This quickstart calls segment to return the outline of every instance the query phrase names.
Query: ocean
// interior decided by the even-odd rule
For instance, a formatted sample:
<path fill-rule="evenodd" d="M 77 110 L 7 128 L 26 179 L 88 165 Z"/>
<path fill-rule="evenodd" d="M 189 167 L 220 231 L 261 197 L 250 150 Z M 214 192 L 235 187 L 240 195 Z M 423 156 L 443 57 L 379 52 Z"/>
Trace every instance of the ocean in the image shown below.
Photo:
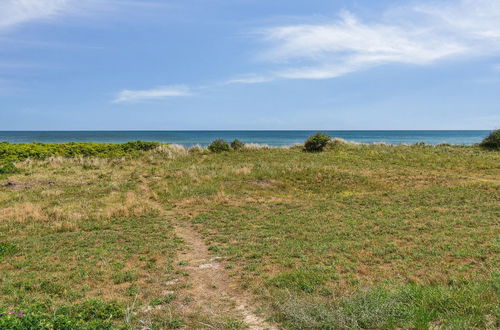
<path fill-rule="evenodd" d="M 198 145 L 205 146 L 214 140 L 221 138 L 230 141 L 238 139 L 246 143 L 266 144 L 272 146 L 285 146 L 303 142 L 307 137 L 319 131 L 291 130 L 237 131 L 232 131 L 0 131 L 0 141 L 15 143 L 43 142 L 47 143 L 64 142 L 88 142 L 121 143 L 138 140 L 180 144 L 186 146 Z M 340 130 L 342 131 L 321 131 L 333 137 L 338 137 L 350 141 L 365 143 L 383 142 L 389 144 L 413 144 L 419 142 L 430 144 L 448 143 L 452 144 L 471 145 L 479 142 L 491 132 L 487 130 L 432 130 L 364 131 L 360 130 L 350 131 Z"/>

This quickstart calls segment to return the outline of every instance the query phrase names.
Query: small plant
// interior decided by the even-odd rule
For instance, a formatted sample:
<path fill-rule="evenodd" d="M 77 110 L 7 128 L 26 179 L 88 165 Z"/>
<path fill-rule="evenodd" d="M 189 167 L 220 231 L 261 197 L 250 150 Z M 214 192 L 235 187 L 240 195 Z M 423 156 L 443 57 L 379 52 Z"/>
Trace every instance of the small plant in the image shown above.
<path fill-rule="evenodd" d="M 137 280 L 138 276 L 134 273 L 130 271 L 126 271 L 124 272 L 118 272 L 113 275 L 113 280 L 115 284 L 119 284 L 127 282 L 132 282 L 136 280 Z"/>
<path fill-rule="evenodd" d="M 0 242 L 0 260 L 3 256 L 14 253 L 17 249 L 16 246 L 8 243 Z"/>
<path fill-rule="evenodd" d="M 233 149 L 237 151 L 242 150 L 244 147 L 244 143 L 237 139 L 235 139 L 231 144 L 232 149 Z"/>
<path fill-rule="evenodd" d="M 226 152 L 231 150 L 231 149 L 230 145 L 224 140 L 222 139 L 218 139 L 214 141 L 208 146 L 208 149 L 212 152 L 218 153 L 221 152 Z"/>
<path fill-rule="evenodd" d="M 151 300 L 150 305 L 154 307 L 154 306 L 158 306 L 163 304 L 167 304 L 173 301 L 177 297 L 173 294 L 171 294 L 164 297 L 160 297 L 154 298 Z"/>
<path fill-rule="evenodd" d="M 480 144 L 480 146 L 487 149 L 491 149 L 496 150 L 500 149 L 500 128 L 496 130 L 492 131 L 489 136 L 486 137 Z"/>
<path fill-rule="evenodd" d="M 310 152 L 319 152 L 323 151 L 326 146 L 331 139 L 331 137 L 323 133 L 317 133 L 306 140 L 304 145 L 305 151 Z"/>

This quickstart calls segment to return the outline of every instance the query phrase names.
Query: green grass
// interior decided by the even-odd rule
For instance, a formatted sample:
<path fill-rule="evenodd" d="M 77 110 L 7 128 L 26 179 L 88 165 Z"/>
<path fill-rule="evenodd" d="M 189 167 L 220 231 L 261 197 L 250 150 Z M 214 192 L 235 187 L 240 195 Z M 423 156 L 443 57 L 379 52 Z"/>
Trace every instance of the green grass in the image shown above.
<path fill-rule="evenodd" d="M 53 323 L 57 317 L 68 318 L 83 328 L 90 322 L 70 311 L 85 310 L 82 304 L 89 300 L 120 307 L 121 314 L 101 320 L 114 327 L 137 326 L 142 321 L 156 328 L 193 327 L 192 319 L 176 312 L 176 306 L 184 301 L 181 287 L 164 294 L 164 283 L 183 270 L 174 260 L 181 243 L 173 233 L 172 226 L 179 221 L 188 221 L 202 233 L 212 253 L 223 257 L 226 270 L 244 288 L 255 294 L 263 310 L 277 323 L 291 329 L 386 328 L 500 328 L 499 276 L 500 153 L 475 147 L 449 146 L 398 146 L 335 144 L 322 153 L 304 153 L 299 148 L 237 151 L 217 153 L 163 149 L 108 152 L 106 147 L 85 146 L 95 158 L 28 160 L 16 163 L 16 173 L 0 174 L 1 182 L 12 181 L 17 185 L 0 187 L 0 308 L 4 311 L 23 312 Z M 38 157 L 85 155 L 81 152 L 62 152 L 68 146 L 53 145 Z M 242 328 L 241 321 L 230 316 L 210 323 L 219 328 Z M 37 149 L 33 144 L 16 150 L 3 144 L 9 159 L 21 160 L 27 157 L 22 148 Z M 0 323 L 8 319 L 21 322 L 19 317 L 10 314 L 0 318 Z M 151 315 L 143 311 L 148 305 L 158 309 Z M 165 209 L 175 216 L 162 216 Z M 33 306 L 44 306 L 35 314 Z"/>

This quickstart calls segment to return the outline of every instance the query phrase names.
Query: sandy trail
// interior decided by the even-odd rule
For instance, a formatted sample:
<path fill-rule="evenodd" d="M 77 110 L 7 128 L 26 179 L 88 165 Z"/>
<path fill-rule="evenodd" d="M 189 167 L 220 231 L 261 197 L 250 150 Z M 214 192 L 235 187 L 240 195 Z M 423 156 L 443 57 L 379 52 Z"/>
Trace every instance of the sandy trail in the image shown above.
<path fill-rule="evenodd" d="M 182 268 L 189 274 L 188 280 L 191 287 L 187 290 L 193 299 L 194 308 L 200 310 L 208 315 L 216 313 L 226 312 L 230 313 L 235 311 L 243 317 L 243 321 L 248 325 L 249 329 L 276 329 L 278 328 L 270 324 L 264 319 L 253 312 L 251 298 L 246 294 L 240 291 L 230 278 L 223 266 L 216 257 L 211 256 L 205 243 L 199 234 L 188 224 L 181 223 L 176 225 L 175 233 L 187 244 L 186 250 L 181 253 L 178 257 L 180 263 L 187 265 Z"/>

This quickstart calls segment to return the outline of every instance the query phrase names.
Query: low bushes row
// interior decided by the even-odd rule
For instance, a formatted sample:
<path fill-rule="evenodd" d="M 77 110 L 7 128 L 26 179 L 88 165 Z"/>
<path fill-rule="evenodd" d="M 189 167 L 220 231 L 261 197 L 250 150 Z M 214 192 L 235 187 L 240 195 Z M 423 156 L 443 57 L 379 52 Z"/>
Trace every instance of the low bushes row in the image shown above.
<path fill-rule="evenodd" d="M 102 158 L 115 157 L 122 157 L 135 156 L 145 151 L 151 150 L 158 147 L 161 143 L 155 142 L 134 141 L 122 144 L 100 143 L 77 143 L 73 142 L 67 143 L 32 143 L 12 144 L 5 142 L 0 142 L 0 159 L 7 167 L 10 162 L 19 161 L 30 158 L 33 159 L 43 159 L 54 156 L 69 157 L 98 157 Z M 0 171 L 2 171 L 2 164 L 0 164 Z M 3 171 L 10 170 L 8 168 Z"/>
<path fill-rule="evenodd" d="M 306 140 L 304 146 L 304 150 L 308 152 L 320 152 L 324 150 L 327 145 L 332 139 L 331 137 L 325 134 L 321 133 L 317 133 Z M 232 150 L 237 151 L 242 150 L 246 147 L 244 143 L 237 139 L 230 143 L 222 139 L 217 139 L 212 142 L 208 147 L 209 151 L 217 153 L 223 152 L 227 152 Z"/>

